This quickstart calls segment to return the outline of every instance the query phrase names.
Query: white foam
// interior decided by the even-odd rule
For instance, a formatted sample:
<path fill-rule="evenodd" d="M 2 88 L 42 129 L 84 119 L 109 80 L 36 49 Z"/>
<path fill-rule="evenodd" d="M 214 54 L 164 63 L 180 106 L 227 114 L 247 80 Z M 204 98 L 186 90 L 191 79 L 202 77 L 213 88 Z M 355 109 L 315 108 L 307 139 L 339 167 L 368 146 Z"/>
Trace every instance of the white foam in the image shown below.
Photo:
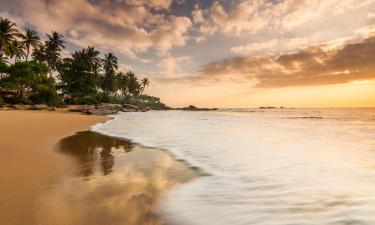
<path fill-rule="evenodd" d="M 169 150 L 176 158 L 184 160 L 192 166 L 199 167 L 211 175 L 199 178 L 176 189 L 167 195 L 160 208 L 171 223 L 196 225 L 251 224 L 375 224 L 375 218 L 375 153 L 375 125 L 373 121 L 375 109 L 361 110 L 242 110 L 238 112 L 221 111 L 217 112 L 152 111 L 144 113 L 125 113 L 116 115 L 113 120 L 93 126 L 92 130 L 105 134 L 128 139 L 146 146 Z"/>

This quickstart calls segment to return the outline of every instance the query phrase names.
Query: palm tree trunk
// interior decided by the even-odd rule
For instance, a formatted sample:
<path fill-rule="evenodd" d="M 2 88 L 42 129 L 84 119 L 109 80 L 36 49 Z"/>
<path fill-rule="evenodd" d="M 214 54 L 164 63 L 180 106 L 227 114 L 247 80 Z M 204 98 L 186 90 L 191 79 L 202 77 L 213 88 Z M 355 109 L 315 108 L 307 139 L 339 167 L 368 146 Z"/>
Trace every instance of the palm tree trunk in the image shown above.
<path fill-rule="evenodd" d="M 3 54 L 3 47 L 0 47 L 0 57 L 2 60 Z"/>
<path fill-rule="evenodd" d="M 26 60 L 27 63 L 29 54 L 30 47 L 28 45 L 27 49 Z"/>

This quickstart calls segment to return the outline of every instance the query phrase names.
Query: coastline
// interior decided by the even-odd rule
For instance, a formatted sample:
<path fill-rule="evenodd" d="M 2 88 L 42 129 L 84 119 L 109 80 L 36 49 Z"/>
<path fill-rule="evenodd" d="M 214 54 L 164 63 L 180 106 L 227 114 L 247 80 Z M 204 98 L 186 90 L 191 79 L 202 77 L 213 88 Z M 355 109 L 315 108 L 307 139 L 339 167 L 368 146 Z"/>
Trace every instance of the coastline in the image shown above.
<path fill-rule="evenodd" d="M 176 160 L 166 151 L 148 148 L 128 141 L 100 134 L 89 130 L 91 126 L 112 119 L 107 116 L 90 116 L 77 113 L 56 111 L 0 110 L 0 152 L 2 156 L 0 160 L 0 213 L 2 224 L 6 225 L 31 224 L 51 224 L 62 223 L 66 225 L 90 224 L 91 225 L 107 223 L 116 224 L 160 224 L 164 220 L 154 213 L 155 207 L 163 194 L 175 186 L 197 177 L 199 173 L 180 161 Z"/>

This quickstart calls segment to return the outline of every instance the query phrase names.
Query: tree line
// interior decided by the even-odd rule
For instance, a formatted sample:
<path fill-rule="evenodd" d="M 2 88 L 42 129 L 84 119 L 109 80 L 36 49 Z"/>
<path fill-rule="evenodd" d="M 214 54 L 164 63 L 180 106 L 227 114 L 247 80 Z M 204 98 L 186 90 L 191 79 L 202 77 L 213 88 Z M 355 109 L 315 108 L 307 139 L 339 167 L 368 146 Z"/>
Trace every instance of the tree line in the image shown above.
<path fill-rule="evenodd" d="M 14 104 L 47 104 L 51 105 L 68 104 L 96 104 L 104 102 L 113 103 L 132 103 L 137 102 L 161 104 L 159 98 L 146 95 L 145 88 L 151 83 L 147 78 L 139 79 L 131 70 L 125 73 L 120 71 L 118 59 L 113 53 L 109 52 L 102 58 L 100 52 L 92 46 L 76 51 L 69 57 L 61 57 L 66 45 L 62 35 L 55 31 L 47 34 L 43 42 L 41 36 L 34 30 L 26 27 L 23 33 L 17 28 L 15 23 L 5 18 L 0 18 L 0 105 L 5 103 Z"/>

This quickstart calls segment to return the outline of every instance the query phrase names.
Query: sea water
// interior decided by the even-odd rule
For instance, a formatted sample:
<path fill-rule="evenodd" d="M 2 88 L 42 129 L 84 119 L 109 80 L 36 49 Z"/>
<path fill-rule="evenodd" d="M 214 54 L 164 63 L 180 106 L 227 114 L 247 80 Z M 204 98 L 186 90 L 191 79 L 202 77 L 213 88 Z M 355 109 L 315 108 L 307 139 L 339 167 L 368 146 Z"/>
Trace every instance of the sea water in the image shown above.
<path fill-rule="evenodd" d="M 201 169 L 208 176 L 202 176 L 171 191 L 160 203 L 160 209 L 169 224 L 194 225 L 329 225 L 375 224 L 375 109 L 229 109 L 224 110 L 203 112 L 171 111 L 151 111 L 143 113 L 122 113 L 115 115 L 113 120 L 94 126 L 92 130 L 109 135 L 128 139 L 146 146 L 160 148 L 170 151 L 178 159 L 184 160 L 190 165 Z"/>

